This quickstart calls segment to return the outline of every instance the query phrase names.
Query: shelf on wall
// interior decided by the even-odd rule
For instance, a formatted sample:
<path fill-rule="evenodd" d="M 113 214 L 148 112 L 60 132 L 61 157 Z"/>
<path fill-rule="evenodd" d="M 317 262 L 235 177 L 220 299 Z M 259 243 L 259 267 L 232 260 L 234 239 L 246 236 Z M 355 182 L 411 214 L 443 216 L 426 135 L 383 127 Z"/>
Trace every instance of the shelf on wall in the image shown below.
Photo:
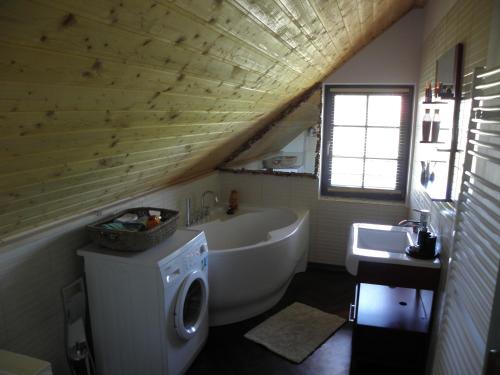
<path fill-rule="evenodd" d="M 426 162 L 441 163 L 447 163 L 447 161 L 441 160 L 433 160 L 423 159 L 418 161 L 422 162 Z"/>
<path fill-rule="evenodd" d="M 465 150 L 455 149 L 438 149 L 435 151 L 440 152 L 451 152 L 460 153 L 464 151 Z"/>
<path fill-rule="evenodd" d="M 448 104 L 448 102 L 439 101 L 435 101 L 429 102 L 423 101 L 422 104 L 427 105 L 437 105 Z"/>

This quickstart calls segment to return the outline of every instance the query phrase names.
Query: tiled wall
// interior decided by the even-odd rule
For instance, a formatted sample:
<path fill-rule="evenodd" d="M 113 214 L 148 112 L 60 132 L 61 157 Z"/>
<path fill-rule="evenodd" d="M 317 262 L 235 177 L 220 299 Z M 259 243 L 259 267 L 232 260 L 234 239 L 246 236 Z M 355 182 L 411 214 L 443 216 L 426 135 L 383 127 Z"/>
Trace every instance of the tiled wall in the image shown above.
<path fill-rule="evenodd" d="M 422 52 L 421 72 L 419 78 L 418 103 L 423 101 L 425 82 L 435 80 L 435 68 L 436 60 L 444 53 L 458 43 L 464 43 L 463 98 L 461 105 L 460 124 L 460 139 L 466 138 L 470 105 L 470 86 L 474 67 L 485 65 L 488 52 L 488 44 L 493 0 L 458 0 L 448 11 L 433 30 L 425 30 L 426 37 L 424 41 Z M 452 235 L 455 216 L 455 208 L 453 203 L 433 202 L 429 198 L 420 185 L 420 174 L 419 155 L 423 152 L 418 142 L 421 131 L 421 121 L 424 110 L 423 106 L 419 104 L 416 131 L 412 183 L 410 204 L 412 208 L 430 208 L 432 217 L 431 222 L 437 231 L 442 244 L 442 253 L 441 257 L 442 265 L 441 290 L 444 292 L 448 262 L 453 239 Z M 434 332 L 439 332 L 439 317 L 444 293 L 438 301 L 438 319 Z M 426 19 L 431 18 L 432 7 L 426 6 Z M 463 154 L 457 158 L 457 166 L 463 162 Z M 461 176 L 459 171 L 459 180 Z"/>
<path fill-rule="evenodd" d="M 474 67 L 485 65 L 488 52 L 488 44 L 492 6 L 492 0 L 458 0 L 432 31 L 427 33 L 422 52 L 421 72 L 419 78 L 418 103 L 423 102 L 425 83 L 429 81 L 434 81 L 436 62 L 441 55 L 458 43 L 464 43 L 463 89 L 463 100 L 461 105 L 460 124 L 460 136 L 466 135 L 470 105 L 470 86 Z M 438 231 L 442 240 L 442 254 L 443 264 L 446 272 L 447 260 L 452 239 L 452 231 L 455 214 L 454 204 L 431 201 L 420 185 L 420 174 L 419 155 L 423 152 L 419 137 L 421 133 L 421 122 L 425 108 L 419 103 L 415 135 L 413 170 L 410 204 L 412 208 L 430 208 L 432 212 L 431 222 Z M 458 155 L 459 164 L 463 159 L 463 155 Z M 426 13 L 426 18 L 430 16 Z"/>
<path fill-rule="evenodd" d="M 87 242 L 83 226 L 97 219 L 94 212 L 71 220 L 56 227 L 6 243 L 0 243 L 0 347 L 51 361 L 57 374 L 65 374 L 69 372 L 65 361 L 62 304 L 60 294 L 61 288 L 82 274 L 82 262 L 75 254 L 75 250 Z M 239 190 L 242 204 L 273 206 L 295 206 L 306 207 L 311 210 L 311 241 L 309 261 L 343 265 L 349 225 L 353 222 L 372 222 L 392 224 L 408 216 L 406 207 L 402 204 L 323 199 L 318 197 L 318 180 L 300 177 L 284 177 L 220 173 L 186 184 L 159 191 L 103 210 L 104 214 L 116 211 L 123 207 L 145 205 L 183 209 L 185 197 L 191 196 L 194 207 L 199 207 L 201 193 L 208 189 L 220 192 L 222 203 L 226 202 L 231 189 Z M 487 14 L 491 0 L 459 0 L 435 30 L 425 40 L 423 62 L 420 77 L 420 86 L 432 78 L 435 61 L 444 51 L 459 42 L 464 42 L 465 62 L 465 83 L 469 82 L 472 67 L 484 63 L 487 51 L 489 22 Z M 432 222 L 444 239 L 444 254 L 448 252 L 454 215 L 453 206 L 431 202 L 418 186 L 419 176 L 414 174 L 411 198 L 411 207 L 431 207 L 433 212 Z M 484 12 L 471 11 L 474 5 L 483 5 Z M 416 135 L 421 131 L 417 126 Z"/>
<path fill-rule="evenodd" d="M 2 243 L 0 247 L 0 348 L 32 356 L 52 362 L 55 374 L 69 374 L 64 351 L 64 321 L 60 289 L 82 275 L 83 267 L 82 261 L 74 252 L 88 242 L 83 226 L 99 218 L 94 212 L 73 219 L 51 228 Z M 367 204 L 327 199 L 318 199 L 318 180 L 300 177 L 280 177 L 264 175 L 246 175 L 227 173 L 216 173 L 198 180 L 145 195 L 101 210 L 103 216 L 127 207 L 140 206 L 167 207 L 181 210 L 180 227 L 184 224 L 185 200 L 188 196 L 192 199 L 194 211 L 199 209 L 202 191 L 213 190 L 221 197 L 221 204 L 227 204 L 229 192 L 233 189 L 239 190 L 241 204 L 259 206 L 283 206 L 306 207 L 311 210 L 311 241 L 309 261 L 332 264 L 343 265 L 349 225 L 354 221 L 393 223 L 405 217 L 406 209 L 403 204 Z"/>
<path fill-rule="evenodd" d="M 319 198 L 318 191 L 318 180 L 304 177 L 240 174 L 225 172 L 220 174 L 221 186 L 221 199 L 226 203 L 230 192 L 233 188 L 239 192 L 241 203 L 246 205 L 263 206 L 278 206 L 305 207 L 310 209 L 311 218 L 310 222 L 311 228 L 309 261 L 314 262 L 339 265 L 344 265 L 345 254 L 350 225 L 354 222 L 362 222 L 388 224 L 394 224 L 406 217 L 407 209 L 403 203 L 389 203 Z"/>
<path fill-rule="evenodd" d="M 225 200 L 231 188 L 240 191 L 242 203 L 253 205 L 298 206 L 310 208 L 311 214 L 311 241 L 309 261 L 331 264 L 344 265 L 344 261 L 349 229 L 352 222 L 367 222 L 387 224 L 394 224 L 407 217 L 407 209 L 403 203 L 395 203 L 325 198 L 320 198 L 318 192 L 318 180 L 302 177 L 290 177 L 263 175 L 221 173 L 221 190 Z M 414 10 L 410 12 L 359 52 L 338 70 L 325 80 L 325 82 L 339 84 L 416 84 L 418 78 L 423 10 Z M 399 54 L 401 58 L 394 58 L 394 54 Z"/>
<path fill-rule="evenodd" d="M 61 294 L 61 288 L 83 275 L 82 261 L 74 251 L 88 242 L 83 226 L 98 219 L 95 212 L 74 219 L 50 229 L 14 240 L 0 246 L 0 348 L 17 352 L 43 359 L 52 363 L 55 374 L 70 374 L 66 363 L 64 348 L 64 321 Z M 219 185 L 218 175 L 215 173 L 198 180 L 155 192 L 102 210 L 102 214 L 106 215 L 128 207 L 144 206 L 165 207 L 181 210 L 183 215 L 185 198 L 192 197 L 195 207 L 199 205 L 202 192 L 206 190 L 218 191 Z M 184 222 L 181 214 L 180 225 Z"/>

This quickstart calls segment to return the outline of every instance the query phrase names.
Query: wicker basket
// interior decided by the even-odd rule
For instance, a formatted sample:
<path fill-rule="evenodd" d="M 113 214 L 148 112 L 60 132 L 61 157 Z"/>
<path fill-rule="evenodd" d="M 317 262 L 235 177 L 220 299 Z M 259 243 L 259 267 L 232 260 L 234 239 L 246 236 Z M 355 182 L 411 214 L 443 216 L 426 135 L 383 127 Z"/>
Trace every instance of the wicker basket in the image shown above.
<path fill-rule="evenodd" d="M 149 207 L 140 207 L 127 209 L 116 214 L 105 218 L 87 226 L 87 231 L 94 243 L 115 250 L 131 252 L 138 252 L 146 250 L 162 242 L 172 235 L 176 230 L 179 213 L 180 212 L 166 209 Z M 127 213 L 131 213 L 136 214 L 140 217 L 150 215 L 150 211 L 156 211 L 160 212 L 161 218 L 161 223 L 149 230 L 133 232 L 129 231 L 123 231 L 103 228 L 102 224 L 111 222 Z"/>

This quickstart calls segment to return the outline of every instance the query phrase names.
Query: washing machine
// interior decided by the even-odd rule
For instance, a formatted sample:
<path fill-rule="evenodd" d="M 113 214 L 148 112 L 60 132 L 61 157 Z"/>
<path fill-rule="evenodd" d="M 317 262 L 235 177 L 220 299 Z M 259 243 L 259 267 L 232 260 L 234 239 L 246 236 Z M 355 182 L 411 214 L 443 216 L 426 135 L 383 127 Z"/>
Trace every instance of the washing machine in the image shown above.
<path fill-rule="evenodd" d="M 90 245 L 76 252 L 84 258 L 89 307 L 96 365 L 98 375 L 177 375 L 185 372 L 203 346 L 208 336 L 208 280 L 207 268 L 208 250 L 205 234 L 201 231 L 179 229 L 169 238 L 161 244 L 143 252 L 131 253 L 111 251 L 94 245 Z"/>

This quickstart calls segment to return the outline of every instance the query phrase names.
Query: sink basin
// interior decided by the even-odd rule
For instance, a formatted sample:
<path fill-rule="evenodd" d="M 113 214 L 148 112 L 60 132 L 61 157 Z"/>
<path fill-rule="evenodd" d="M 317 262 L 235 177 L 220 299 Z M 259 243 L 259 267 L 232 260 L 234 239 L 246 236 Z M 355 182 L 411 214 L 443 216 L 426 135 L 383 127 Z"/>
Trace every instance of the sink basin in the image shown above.
<path fill-rule="evenodd" d="M 354 223 L 351 227 L 346 258 L 346 267 L 349 273 L 353 275 L 357 275 L 358 265 L 359 261 L 385 263 L 405 265 L 419 267 L 436 268 L 440 267 L 439 259 L 427 260 L 416 259 L 408 256 L 405 252 L 405 247 L 416 244 L 416 234 L 412 232 L 412 228 L 395 226 L 358 223 Z"/>

